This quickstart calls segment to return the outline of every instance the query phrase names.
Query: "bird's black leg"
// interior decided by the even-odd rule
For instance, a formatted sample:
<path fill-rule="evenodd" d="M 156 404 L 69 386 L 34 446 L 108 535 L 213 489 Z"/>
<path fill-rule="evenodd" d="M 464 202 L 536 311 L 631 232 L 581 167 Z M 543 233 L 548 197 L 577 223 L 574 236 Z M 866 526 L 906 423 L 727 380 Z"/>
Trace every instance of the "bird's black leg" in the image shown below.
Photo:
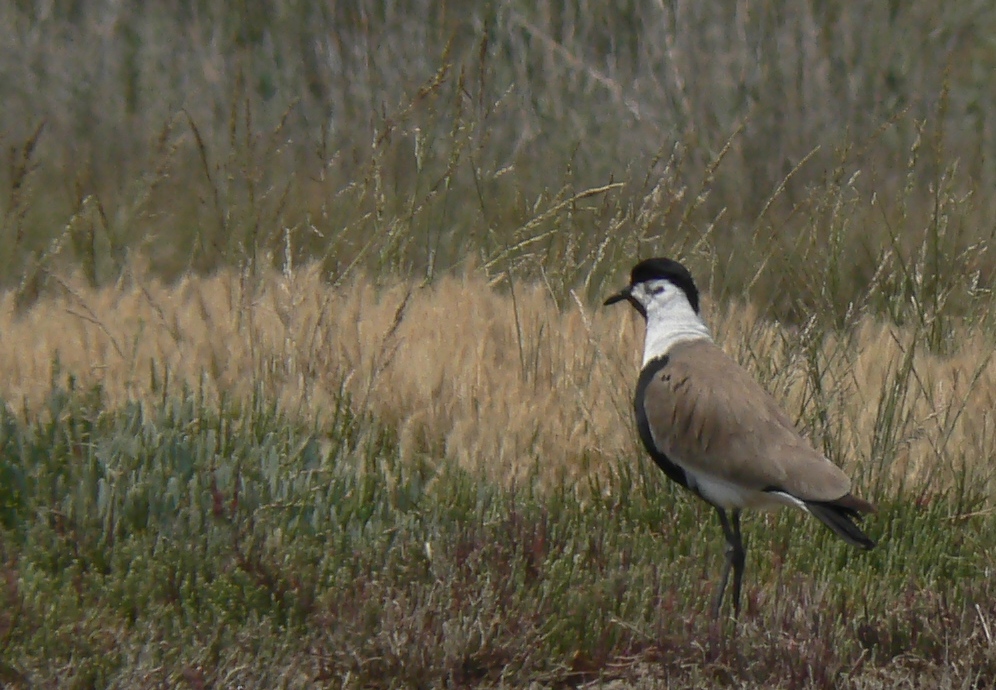
<path fill-rule="evenodd" d="M 731 513 L 734 542 L 730 543 L 728 553 L 733 563 L 733 573 L 734 577 L 733 584 L 734 618 L 739 617 L 742 582 L 745 564 L 745 556 L 746 552 L 741 533 L 740 510 L 735 508 Z"/>
<path fill-rule="evenodd" d="M 735 508 L 732 512 L 732 521 L 728 518 L 725 509 L 716 507 L 727 544 L 725 560 L 717 593 L 714 601 L 712 614 L 714 619 L 718 619 L 725 589 L 727 585 L 731 568 L 733 572 L 733 596 L 734 618 L 739 617 L 740 605 L 740 599 L 745 559 L 745 550 L 742 539 L 740 520 L 740 510 Z"/>

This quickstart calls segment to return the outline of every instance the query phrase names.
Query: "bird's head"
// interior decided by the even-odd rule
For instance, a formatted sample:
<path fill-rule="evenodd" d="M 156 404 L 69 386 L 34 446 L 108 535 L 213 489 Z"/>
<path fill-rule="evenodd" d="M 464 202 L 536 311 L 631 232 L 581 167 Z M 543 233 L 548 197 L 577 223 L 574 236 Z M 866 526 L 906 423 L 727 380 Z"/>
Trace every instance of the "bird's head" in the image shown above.
<path fill-rule="evenodd" d="M 699 292 L 688 269 L 679 262 L 666 258 L 652 258 L 641 261 L 632 268 L 629 285 L 605 300 L 604 305 L 610 305 L 626 300 L 646 319 L 648 314 L 661 310 L 672 304 L 674 300 L 685 300 L 695 313 L 699 315 Z"/>

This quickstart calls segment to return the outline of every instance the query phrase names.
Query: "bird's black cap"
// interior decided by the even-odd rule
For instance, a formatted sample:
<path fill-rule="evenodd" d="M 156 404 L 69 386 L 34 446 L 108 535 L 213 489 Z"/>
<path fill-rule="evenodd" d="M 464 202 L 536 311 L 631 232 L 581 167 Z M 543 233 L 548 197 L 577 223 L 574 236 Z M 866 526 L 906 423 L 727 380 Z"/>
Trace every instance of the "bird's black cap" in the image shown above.
<path fill-rule="evenodd" d="M 631 269 L 630 285 L 607 299 L 604 304 L 609 305 L 624 300 L 628 300 L 646 317 L 643 307 L 631 295 L 631 291 L 634 285 L 651 280 L 665 279 L 682 289 L 695 312 L 699 313 L 699 292 L 690 273 L 686 267 L 679 262 L 663 257 L 657 257 L 640 261 Z"/>
<path fill-rule="evenodd" d="M 676 285 L 684 291 L 694 311 L 699 312 L 699 291 L 689 270 L 681 263 L 667 258 L 659 257 L 644 260 L 635 265 L 631 272 L 631 285 L 655 279 L 665 279 Z"/>

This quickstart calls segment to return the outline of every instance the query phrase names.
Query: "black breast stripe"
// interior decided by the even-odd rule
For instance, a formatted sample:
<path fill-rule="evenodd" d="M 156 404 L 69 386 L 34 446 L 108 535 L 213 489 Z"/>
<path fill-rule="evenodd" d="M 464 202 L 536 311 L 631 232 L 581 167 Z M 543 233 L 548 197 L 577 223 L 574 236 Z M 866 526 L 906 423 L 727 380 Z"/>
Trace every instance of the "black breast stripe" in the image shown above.
<path fill-rule="evenodd" d="M 645 365 L 640 374 L 637 384 L 634 403 L 637 427 L 644 446 L 655 462 L 669 478 L 686 488 L 690 488 L 688 482 L 685 471 L 679 466 L 671 461 L 666 455 L 657 448 L 654 442 L 644 404 L 647 388 L 656 375 L 668 366 L 669 360 L 667 354 L 653 359 Z"/>

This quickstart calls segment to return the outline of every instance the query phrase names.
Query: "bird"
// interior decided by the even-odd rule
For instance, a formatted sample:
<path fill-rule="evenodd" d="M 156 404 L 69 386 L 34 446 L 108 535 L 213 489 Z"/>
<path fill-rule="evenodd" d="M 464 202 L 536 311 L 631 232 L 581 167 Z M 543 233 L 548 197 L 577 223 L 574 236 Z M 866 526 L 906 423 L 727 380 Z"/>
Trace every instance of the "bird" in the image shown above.
<path fill-rule="evenodd" d="M 715 343 L 700 311 L 700 293 L 689 270 L 677 260 L 660 257 L 642 260 L 631 269 L 629 285 L 604 300 L 605 306 L 628 301 L 646 322 L 643 360 L 634 395 L 636 426 L 643 446 L 665 475 L 715 508 L 726 542 L 725 560 L 712 607 L 712 618 L 718 620 L 731 570 L 733 575 L 733 619 L 738 619 L 746 554 L 740 521 L 742 509 L 773 509 L 788 505 L 808 512 L 850 545 L 870 551 L 876 544 L 857 526 L 864 514 L 876 512 L 873 504 L 853 494 L 850 477 L 804 439 L 772 395 Z"/>

